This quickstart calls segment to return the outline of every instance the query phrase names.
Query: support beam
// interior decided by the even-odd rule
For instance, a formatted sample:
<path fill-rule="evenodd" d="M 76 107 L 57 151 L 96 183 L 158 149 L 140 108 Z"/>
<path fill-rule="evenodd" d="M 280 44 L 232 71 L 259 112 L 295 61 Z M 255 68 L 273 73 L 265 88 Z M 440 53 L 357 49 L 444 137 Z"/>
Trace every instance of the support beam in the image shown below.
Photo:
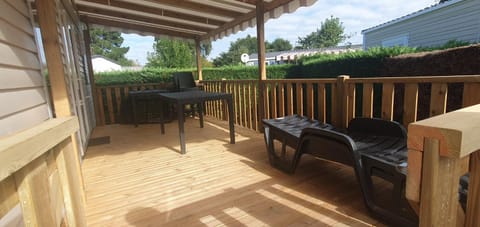
<path fill-rule="evenodd" d="M 49 73 L 49 77 L 51 88 L 51 93 L 53 101 L 53 105 L 55 110 L 55 117 L 63 117 L 72 116 L 73 114 L 72 106 L 70 102 L 66 80 L 67 75 L 64 70 L 64 62 L 62 54 L 62 46 L 63 39 L 59 39 L 59 29 L 58 29 L 60 21 L 57 21 L 57 11 L 65 10 L 61 4 L 57 6 L 57 1 L 49 0 L 37 0 L 36 4 L 38 19 L 42 37 L 42 41 L 45 53 L 45 57 Z M 72 134 L 71 138 L 73 145 L 73 149 L 71 150 L 75 159 L 73 163 L 68 164 L 73 165 L 78 173 L 79 179 L 76 179 L 82 187 L 80 192 L 82 199 L 82 206 L 85 206 L 86 200 L 84 192 L 84 184 L 80 161 L 79 145 L 80 143 L 76 134 Z"/>
<path fill-rule="evenodd" d="M 258 58 L 259 72 L 259 79 L 262 80 L 266 80 L 265 53 L 265 48 L 264 19 L 264 1 L 257 1 L 256 13 L 257 33 Z"/>
<path fill-rule="evenodd" d="M 203 80 L 202 71 L 201 51 L 201 44 L 199 39 L 195 39 L 196 51 L 196 62 L 197 66 L 198 80 L 201 81 Z"/>
<path fill-rule="evenodd" d="M 55 1 L 47 0 L 36 0 L 37 8 L 37 12 L 42 38 L 49 75 L 49 79 L 50 81 L 54 108 L 56 117 L 65 116 L 71 116 L 72 114 L 70 102 L 68 95 L 63 62 L 60 44 L 58 37 L 57 22 L 56 18 L 57 14 Z"/>
<path fill-rule="evenodd" d="M 262 119 L 268 117 L 265 114 L 265 104 L 268 103 L 264 100 L 267 96 L 265 94 L 264 83 L 263 83 L 266 79 L 265 56 L 265 50 L 264 19 L 264 1 L 257 1 L 256 6 L 256 13 L 257 35 L 258 58 L 259 76 L 259 83 L 258 87 L 259 91 L 259 110 L 258 108 L 259 131 L 263 131 Z"/>

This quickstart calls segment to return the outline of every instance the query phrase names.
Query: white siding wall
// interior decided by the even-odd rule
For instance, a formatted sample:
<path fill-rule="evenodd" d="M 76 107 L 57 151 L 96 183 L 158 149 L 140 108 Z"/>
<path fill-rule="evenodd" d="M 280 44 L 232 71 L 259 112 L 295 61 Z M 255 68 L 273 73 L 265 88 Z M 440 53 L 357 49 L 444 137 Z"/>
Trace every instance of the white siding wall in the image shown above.
<path fill-rule="evenodd" d="M 471 42 L 480 42 L 480 0 L 464 0 L 448 6 L 390 25 L 368 32 L 364 33 L 364 46 L 367 48 L 375 46 L 381 46 L 383 41 L 392 37 L 396 37 L 408 34 L 408 46 L 416 47 L 421 46 L 432 46 L 441 45 L 448 41 L 453 39 Z"/>
<path fill-rule="evenodd" d="M 31 127 L 44 121 L 49 118 L 49 114 L 47 102 L 47 96 L 45 92 L 43 78 L 41 71 L 41 64 L 38 57 L 33 27 L 30 20 L 29 10 L 25 1 L 21 0 L 0 0 L 0 137 Z"/>

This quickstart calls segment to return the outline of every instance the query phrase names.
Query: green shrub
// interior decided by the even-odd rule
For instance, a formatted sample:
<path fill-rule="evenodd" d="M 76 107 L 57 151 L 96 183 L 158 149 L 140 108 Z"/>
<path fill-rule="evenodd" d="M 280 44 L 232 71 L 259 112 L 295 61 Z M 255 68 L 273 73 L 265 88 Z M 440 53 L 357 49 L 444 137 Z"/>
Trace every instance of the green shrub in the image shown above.
<path fill-rule="evenodd" d="M 139 71 L 129 71 L 131 70 L 123 71 L 103 72 L 99 73 L 95 73 L 95 81 L 96 85 L 100 86 L 117 85 L 134 84 L 151 83 L 155 83 L 172 82 L 172 77 L 171 75 L 175 72 L 192 71 L 192 69 L 177 69 L 155 68 L 146 68 Z"/>
<path fill-rule="evenodd" d="M 352 77 L 369 77 L 382 76 L 382 72 L 385 67 L 385 59 L 389 57 L 428 50 L 434 50 L 465 45 L 469 43 L 452 40 L 441 46 L 430 48 L 392 47 L 388 48 L 378 47 L 371 48 L 366 51 L 355 51 L 339 54 L 319 54 L 300 58 L 297 65 L 275 65 L 267 66 L 267 79 L 296 78 L 332 78 L 342 75 L 349 75 Z M 140 71 L 122 71 L 95 73 L 95 81 L 98 86 L 152 83 L 172 82 L 171 75 L 175 72 L 193 72 L 197 80 L 196 68 L 179 69 L 159 68 L 146 68 Z M 216 68 L 203 68 L 203 80 L 240 79 L 258 79 L 258 66 L 227 66 Z"/>
<path fill-rule="evenodd" d="M 462 41 L 461 41 L 454 39 L 455 40 L 450 40 L 443 44 L 443 45 L 431 47 L 418 47 L 417 50 L 420 51 L 426 51 L 441 50 L 458 47 L 470 45 L 471 44 L 470 42 Z"/>
<path fill-rule="evenodd" d="M 206 68 L 202 70 L 204 80 L 210 80 L 233 79 L 259 79 L 258 72 L 258 66 L 224 66 L 226 67 L 212 68 Z M 266 67 L 267 73 L 267 79 L 279 79 L 286 78 L 290 74 L 294 73 L 295 65 L 274 65 Z"/>
<path fill-rule="evenodd" d="M 384 65 L 384 59 L 387 57 L 395 56 L 403 54 L 416 52 L 416 48 L 402 47 L 385 48 L 379 47 L 375 47 L 365 51 L 360 50 L 338 54 L 319 54 L 307 57 L 301 58 L 299 67 L 302 71 L 298 75 L 303 78 L 319 78 L 336 77 L 339 75 L 349 75 L 353 77 L 365 77 L 380 76 L 381 70 Z M 298 77 L 288 77 L 291 78 L 300 78 Z"/>
<path fill-rule="evenodd" d="M 120 85 L 131 84 L 154 83 L 172 82 L 172 74 L 175 72 L 193 72 L 195 78 L 198 79 L 196 69 L 178 69 L 156 68 L 146 68 L 139 71 L 119 71 L 95 73 L 95 83 L 99 86 Z M 238 79 L 258 79 L 258 70 L 257 66 L 229 66 L 231 67 L 211 68 L 204 68 L 202 71 L 204 80 Z M 267 75 L 269 79 L 277 79 L 286 78 L 287 75 L 295 72 L 297 66 L 293 65 L 275 65 L 271 66 L 267 66 Z"/>

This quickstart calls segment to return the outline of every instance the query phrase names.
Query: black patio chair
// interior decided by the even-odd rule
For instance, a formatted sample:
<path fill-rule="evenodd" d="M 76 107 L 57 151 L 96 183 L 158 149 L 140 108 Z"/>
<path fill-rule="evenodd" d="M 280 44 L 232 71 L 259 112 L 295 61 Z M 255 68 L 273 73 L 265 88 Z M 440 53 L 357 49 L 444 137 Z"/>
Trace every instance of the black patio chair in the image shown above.
<path fill-rule="evenodd" d="M 190 72 L 177 72 L 173 74 L 173 76 L 174 86 L 176 91 L 183 91 L 194 90 L 198 90 L 201 88 L 197 87 L 197 86 L 194 80 L 193 74 Z"/>
<path fill-rule="evenodd" d="M 178 92 L 196 90 L 200 90 L 201 88 L 200 87 L 196 85 L 193 75 L 191 72 L 177 72 L 173 74 L 174 90 Z M 198 104 L 187 104 L 186 107 L 185 113 L 188 113 L 188 115 L 194 116 L 196 111 L 199 115 L 202 114 L 199 109 Z M 202 105 L 204 104 L 199 104 Z"/>

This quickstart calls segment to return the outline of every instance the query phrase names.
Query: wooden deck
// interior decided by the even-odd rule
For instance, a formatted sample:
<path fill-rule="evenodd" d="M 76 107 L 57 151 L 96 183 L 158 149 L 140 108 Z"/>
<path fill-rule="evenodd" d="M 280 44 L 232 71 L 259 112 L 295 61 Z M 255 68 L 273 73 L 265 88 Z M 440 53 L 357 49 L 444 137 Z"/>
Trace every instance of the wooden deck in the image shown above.
<path fill-rule="evenodd" d="M 367 213 L 352 169 L 323 161 L 304 158 L 295 175 L 287 175 L 269 166 L 262 134 L 236 127 L 236 144 L 230 144 L 227 123 L 208 119 L 204 128 L 200 130 L 198 120 L 189 118 L 185 125 L 186 131 L 187 155 L 180 155 L 177 122 L 166 124 L 166 134 L 161 136 L 159 124 L 140 125 L 137 129 L 130 125 L 110 125 L 96 128 L 91 138 L 108 136 L 112 139 L 109 144 L 90 146 L 83 164 L 83 172 L 86 186 L 88 226 L 327 226 L 384 226 Z"/>

